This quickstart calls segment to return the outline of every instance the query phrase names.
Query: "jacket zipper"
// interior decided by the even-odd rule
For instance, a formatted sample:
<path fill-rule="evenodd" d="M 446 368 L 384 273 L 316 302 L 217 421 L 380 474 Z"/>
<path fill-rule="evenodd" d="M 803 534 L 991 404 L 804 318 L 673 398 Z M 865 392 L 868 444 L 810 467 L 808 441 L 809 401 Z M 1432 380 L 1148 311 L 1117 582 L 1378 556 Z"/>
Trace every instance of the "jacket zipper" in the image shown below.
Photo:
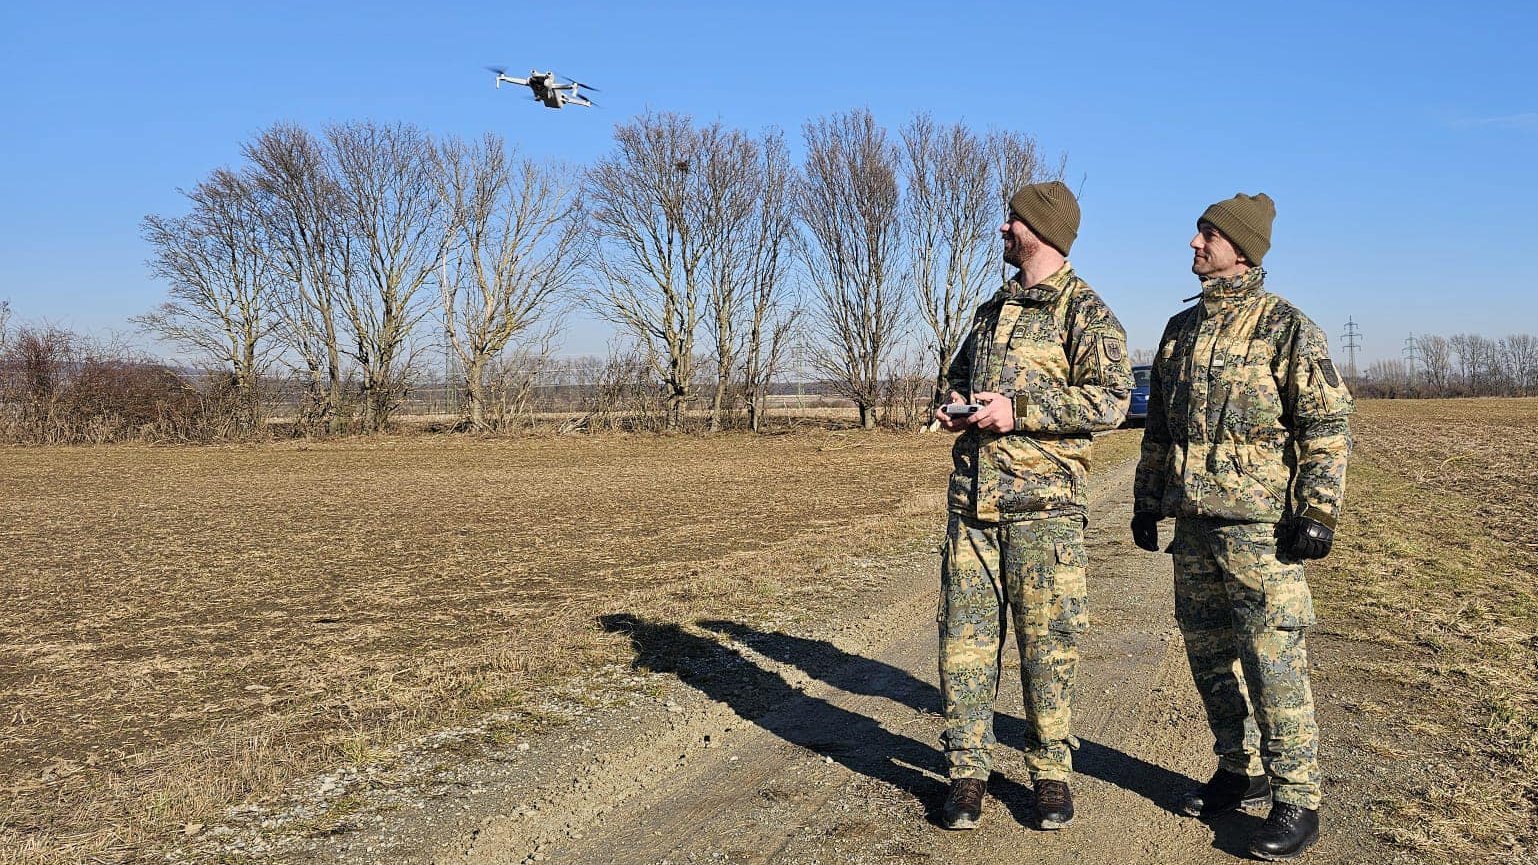
<path fill-rule="evenodd" d="M 1248 478 L 1257 484 L 1275 499 L 1277 503 L 1285 509 L 1287 501 L 1280 495 L 1265 481 L 1258 476 L 1246 470 L 1237 454 L 1232 454 L 1229 459 L 1238 473 L 1243 476 Z"/>
<path fill-rule="evenodd" d="M 1050 461 L 1066 476 L 1070 483 L 1070 492 L 1073 499 L 1078 499 L 1079 483 L 1077 477 L 1065 461 L 1053 454 L 1033 438 L 1029 436 L 1020 436 Z"/>

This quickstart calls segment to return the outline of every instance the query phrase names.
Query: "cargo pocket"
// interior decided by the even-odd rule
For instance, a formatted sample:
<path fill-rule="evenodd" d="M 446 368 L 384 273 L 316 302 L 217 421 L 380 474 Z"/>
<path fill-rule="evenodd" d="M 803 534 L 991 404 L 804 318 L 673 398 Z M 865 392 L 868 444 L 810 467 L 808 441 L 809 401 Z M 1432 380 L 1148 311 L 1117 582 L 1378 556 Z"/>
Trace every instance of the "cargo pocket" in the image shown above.
<path fill-rule="evenodd" d="M 1267 570 L 1262 576 L 1264 595 L 1266 624 L 1270 628 L 1281 630 L 1296 630 L 1306 628 L 1316 623 L 1310 590 L 1301 565 L 1283 564 L 1276 568 Z"/>
<path fill-rule="evenodd" d="M 1054 544 L 1055 565 L 1051 570 L 1050 599 L 1048 609 L 1047 628 L 1052 631 L 1072 634 L 1083 633 L 1088 627 L 1086 567 L 1087 559 L 1082 542 L 1059 541 Z"/>

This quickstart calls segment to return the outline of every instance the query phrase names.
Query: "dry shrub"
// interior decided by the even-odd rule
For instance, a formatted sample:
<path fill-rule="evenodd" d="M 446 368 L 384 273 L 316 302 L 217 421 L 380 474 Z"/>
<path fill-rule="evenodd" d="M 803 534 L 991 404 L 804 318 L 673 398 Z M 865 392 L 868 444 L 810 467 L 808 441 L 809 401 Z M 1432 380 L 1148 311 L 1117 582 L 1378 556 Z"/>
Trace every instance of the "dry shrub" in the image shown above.
<path fill-rule="evenodd" d="M 583 400 L 583 409 L 587 416 L 582 424 L 589 431 L 612 431 L 621 430 L 658 432 L 667 429 L 669 408 L 666 393 L 660 386 L 648 361 L 639 350 L 611 351 L 600 370 L 596 383 Z"/>
<path fill-rule="evenodd" d="M 0 349 L 0 440 L 26 444 L 98 444 L 123 441 L 180 442 L 223 440 L 238 436 L 239 405 L 225 377 L 187 373 L 139 356 L 122 345 L 94 343 L 66 330 L 53 327 L 23 327 Z"/>
<path fill-rule="evenodd" d="M 934 385 L 933 376 L 927 373 L 925 360 L 921 355 L 909 354 L 890 364 L 880 387 L 880 411 L 883 425 L 900 430 L 913 430 L 928 422 L 930 400 Z"/>

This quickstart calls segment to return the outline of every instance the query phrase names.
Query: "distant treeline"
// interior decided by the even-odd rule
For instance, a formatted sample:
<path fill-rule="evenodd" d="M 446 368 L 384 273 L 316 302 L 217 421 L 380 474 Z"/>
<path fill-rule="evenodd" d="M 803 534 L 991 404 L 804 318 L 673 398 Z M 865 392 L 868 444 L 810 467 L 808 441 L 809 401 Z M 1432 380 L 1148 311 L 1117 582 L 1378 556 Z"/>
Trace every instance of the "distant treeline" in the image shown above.
<path fill-rule="evenodd" d="M 304 380 L 275 370 L 252 381 L 260 427 L 248 427 L 251 407 L 228 369 L 171 365 L 118 342 L 98 341 L 55 326 L 8 326 L 8 306 L 0 301 L 0 442 L 30 444 L 93 444 L 113 442 L 210 442 L 313 434 L 303 414 L 313 404 Z M 487 428 L 504 430 L 546 428 L 573 431 L 635 430 L 660 431 L 669 428 L 669 401 L 641 351 L 621 345 L 605 356 L 557 357 L 520 350 L 505 352 L 483 377 L 483 418 Z M 418 363 L 411 367 L 393 410 L 433 429 L 466 429 L 463 382 Z M 926 369 L 915 360 L 907 367 L 893 363 L 878 392 L 879 421 L 894 426 L 911 426 L 932 384 Z M 849 405 L 836 381 L 778 382 L 766 386 L 765 403 L 789 409 Z M 695 392 L 706 392 L 716 379 L 711 357 L 695 357 Z M 341 416 L 356 419 L 362 412 L 358 387 L 350 382 L 340 404 Z M 697 409 L 685 417 L 688 425 L 700 427 L 708 420 Z M 744 394 L 732 389 L 727 403 L 741 405 Z M 729 416 L 740 426 L 746 419 L 738 414 Z M 343 429 L 361 431 L 355 421 Z"/>
<path fill-rule="evenodd" d="M 919 369 L 933 391 L 978 299 L 1001 278 L 997 228 L 1008 193 L 1023 183 L 1062 175 L 1064 160 L 1043 161 L 1031 135 L 911 118 L 894 136 L 864 110 L 813 119 L 800 129 L 804 158 L 796 164 L 780 131 L 749 132 L 670 113 L 645 113 L 615 127 L 611 150 L 589 165 L 542 163 L 521 157 L 496 134 L 473 140 L 433 136 L 411 125 L 353 121 L 317 130 L 277 124 L 244 143 L 240 164 L 216 170 L 185 191 L 186 212 L 144 219 L 150 270 L 167 286 L 166 302 L 133 320 L 144 331 L 196 357 L 209 373 L 187 379 L 208 418 L 177 434 L 239 437 L 269 434 L 274 410 L 306 435 L 385 430 L 417 385 L 430 376 L 452 380 L 462 429 L 496 429 L 524 422 L 538 381 L 555 373 L 562 312 L 578 304 L 618 326 L 624 340 L 599 365 L 589 389 L 611 394 L 605 403 L 662 401 L 661 427 L 718 429 L 736 423 L 759 429 L 771 382 L 794 377 L 827 381 L 856 407 L 862 425 L 875 425 L 895 383 Z M 97 357 L 70 334 L 18 327 L 9 376 L 24 378 L 58 357 L 65 377 L 87 376 Z M 10 421 L 41 424 L 42 405 L 63 400 L 58 384 L 8 385 Z M 269 383 L 282 380 L 286 397 L 274 404 Z M 151 424 L 142 413 L 123 423 Z"/>
<path fill-rule="evenodd" d="M 1405 359 L 1374 361 L 1353 383 L 1353 390 L 1358 396 L 1388 398 L 1418 398 L 1496 396 L 1528 396 L 1538 394 L 1538 338 L 1528 334 L 1514 334 L 1495 339 L 1473 334 L 1458 334 L 1451 336 L 1427 335 L 1411 338 Z"/>

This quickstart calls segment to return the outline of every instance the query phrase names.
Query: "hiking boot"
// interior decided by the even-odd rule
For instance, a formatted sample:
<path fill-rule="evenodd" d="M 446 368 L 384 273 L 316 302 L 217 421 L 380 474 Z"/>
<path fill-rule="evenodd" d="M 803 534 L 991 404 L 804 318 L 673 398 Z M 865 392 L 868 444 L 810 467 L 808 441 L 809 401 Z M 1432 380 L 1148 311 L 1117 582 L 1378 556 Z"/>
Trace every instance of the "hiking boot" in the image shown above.
<path fill-rule="evenodd" d="M 1068 826 L 1074 818 L 1074 808 L 1069 785 L 1064 781 L 1042 779 L 1035 783 L 1036 802 L 1035 807 L 1038 827 L 1043 830 L 1056 830 Z"/>
<path fill-rule="evenodd" d="M 945 828 L 955 830 L 969 830 L 977 827 L 980 816 L 987 783 L 981 779 L 971 778 L 953 779 L 942 812 L 942 824 Z"/>
<path fill-rule="evenodd" d="M 1219 768 L 1209 781 L 1187 794 L 1182 801 L 1179 808 L 1180 812 L 1189 816 L 1209 817 L 1235 810 L 1242 807 L 1260 805 L 1270 799 L 1270 787 L 1267 775 L 1249 776 Z"/>
<path fill-rule="evenodd" d="M 1301 854 L 1317 841 L 1319 828 L 1318 811 L 1287 803 L 1276 802 L 1262 825 L 1251 838 L 1249 848 L 1250 854 L 1265 860 L 1284 860 L 1293 858 Z"/>

